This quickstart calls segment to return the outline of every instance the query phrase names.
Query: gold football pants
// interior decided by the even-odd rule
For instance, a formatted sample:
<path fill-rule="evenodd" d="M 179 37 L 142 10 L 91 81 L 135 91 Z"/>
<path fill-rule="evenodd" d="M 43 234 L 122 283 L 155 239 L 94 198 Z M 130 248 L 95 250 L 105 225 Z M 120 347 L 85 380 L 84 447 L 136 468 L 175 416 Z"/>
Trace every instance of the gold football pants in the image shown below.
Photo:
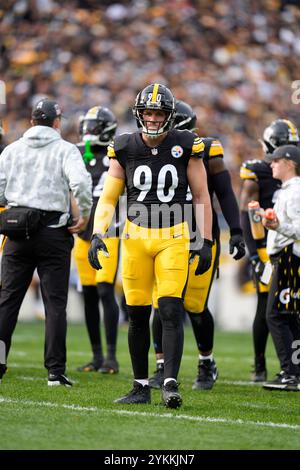
<path fill-rule="evenodd" d="M 187 278 L 189 253 L 189 233 L 187 223 L 182 223 L 171 227 L 158 229 L 141 227 L 134 224 L 127 220 L 123 233 L 122 246 L 122 277 L 126 303 L 131 306 L 144 306 L 152 304 L 152 295 L 154 280 L 157 285 L 157 298 L 166 297 L 182 297 Z"/>
<path fill-rule="evenodd" d="M 104 242 L 109 253 L 109 258 L 105 257 L 102 252 L 98 252 L 99 259 L 102 269 L 97 271 L 91 267 L 88 261 L 88 250 L 90 246 L 90 241 L 85 241 L 78 237 L 77 237 L 75 242 L 74 253 L 75 260 L 80 280 L 82 286 L 89 286 L 104 282 L 114 284 L 118 267 L 119 253 L 119 238 L 104 238 Z"/>
<path fill-rule="evenodd" d="M 209 270 L 201 275 L 196 276 L 195 272 L 198 262 L 198 257 L 196 257 L 191 265 L 189 265 L 188 281 L 184 295 L 184 307 L 186 311 L 193 313 L 202 313 L 206 306 L 210 290 L 218 264 L 219 258 L 219 242 L 214 241 L 212 249 L 212 262 Z M 157 289 L 155 284 L 153 291 L 153 304 L 154 308 L 158 308 L 158 302 Z"/>

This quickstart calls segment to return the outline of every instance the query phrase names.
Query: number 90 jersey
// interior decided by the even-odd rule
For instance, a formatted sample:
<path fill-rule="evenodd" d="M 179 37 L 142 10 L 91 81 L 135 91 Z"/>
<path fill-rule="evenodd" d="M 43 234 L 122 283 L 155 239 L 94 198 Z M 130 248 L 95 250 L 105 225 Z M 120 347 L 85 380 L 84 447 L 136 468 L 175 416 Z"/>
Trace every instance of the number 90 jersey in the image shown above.
<path fill-rule="evenodd" d="M 188 189 L 187 170 L 190 157 L 203 158 L 204 152 L 204 144 L 200 138 L 188 130 L 181 131 L 174 129 L 169 132 L 161 144 L 154 148 L 150 148 L 144 143 L 140 132 L 118 135 L 108 148 L 108 157 L 116 158 L 125 171 L 126 177 L 127 201 L 127 217 L 132 222 L 145 227 L 156 228 L 171 226 L 184 221 L 187 187 Z M 170 213 L 171 217 L 154 216 L 165 213 L 162 209 L 167 207 L 176 207 L 175 214 Z"/>

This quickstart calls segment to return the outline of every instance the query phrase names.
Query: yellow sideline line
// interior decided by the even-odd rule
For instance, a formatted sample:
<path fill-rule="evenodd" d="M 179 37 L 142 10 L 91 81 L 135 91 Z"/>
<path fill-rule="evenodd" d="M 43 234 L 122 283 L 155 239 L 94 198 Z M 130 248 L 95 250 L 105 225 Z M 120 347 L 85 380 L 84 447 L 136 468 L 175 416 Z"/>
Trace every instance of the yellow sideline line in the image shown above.
<path fill-rule="evenodd" d="M 147 412 L 142 412 L 123 410 L 119 410 L 103 409 L 95 407 L 86 407 L 73 404 L 61 404 L 50 402 L 40 402 L 29 400 L 22 400 L 0 397 L 0 404 L 17 404 L 37 407 L 35 406 L 62 409 L 60 408 L 78 412 L 80 411 L 85 412 L 95 412 L 120 415 L 126 416 L 147 417 L 156 418 L 184 420 L 197 422 L 216 423 L 220 423 L 230 425 L 251 425 L 261 427 L 288 429 L 300 430 L 300 425 L 296 424 L 279 423 L 255 421 L 245 421 L 241 419 L 234 420 L 225 418 L 217 418 L 197 416 L 192 416 L 174 413 L 168 413 L 162 414 Z"/>

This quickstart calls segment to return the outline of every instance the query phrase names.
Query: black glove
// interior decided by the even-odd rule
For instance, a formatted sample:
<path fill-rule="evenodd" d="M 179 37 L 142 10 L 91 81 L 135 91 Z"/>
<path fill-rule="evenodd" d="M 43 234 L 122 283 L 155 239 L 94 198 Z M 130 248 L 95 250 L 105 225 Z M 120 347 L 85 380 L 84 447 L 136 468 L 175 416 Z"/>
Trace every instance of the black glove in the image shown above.
<path fill-rule="evenodd" d="M 230 235 L 229 245 L 230 249 L 228 253 L 233 254 L 235 249 L 235 247 L 237 251 L 233 257 L 233 259 L 238 260 L 245 256 L 246 251 L 245 248 L 245 243 L 242 235 L 242 231 L 239 229 L 234 229 L 230 231 L 231 237 Z"/>
<path fill-rule="evenodd" d="M 90 264 L 93 268 L 97 270 L 102 269 L 102 267 L 98 259 L 98 251 L 103 251 L 105 255 L 105 256 L 109 256 L 109 254 L 107 248 L 105 244 L 101 238 L 101 235 L 97 234 L 94 234 L 91 240 L 91 244 L 88 253 L 88 259 Z"/>
<path fill-rule="evenodd" d="M 199 256 L 198 265 L 195 272 L 195 275 L 200 275 L 204 273 L 210 268 L 212 260 L 212 249 L 213 243 L 211 240 L 205 239 L 204 238 L 202 247 L 198 249 L 192 250 L 191 249 L 190 264 L 191 264 L 196 256 Z"/>

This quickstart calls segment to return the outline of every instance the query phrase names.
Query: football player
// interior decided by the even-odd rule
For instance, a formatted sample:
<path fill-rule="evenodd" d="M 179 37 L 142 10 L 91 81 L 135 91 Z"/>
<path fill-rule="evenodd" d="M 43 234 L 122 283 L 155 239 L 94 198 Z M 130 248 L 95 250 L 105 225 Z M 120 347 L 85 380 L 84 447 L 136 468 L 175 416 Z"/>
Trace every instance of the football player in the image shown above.
<path fill-rule="evenodd" d="M 213 209 L 213 246 L 212 251 L 213 255 L 211 268 L 199 277 L 195 275 L 196 263 L 190 264 L 188 281 L 184 298 L 184 307 L 190 318 L 199 353 L 198 374 L 193 386 L 194 390 L 207 390 L 212 388 L 217 378 L 218 372 L 213 356 L 214 324 L 214 319 L 208 307 L 208 301 L 212 283 L 219 264 L 220 246 L 220 231 L 216 212 Z M 224 216 L 230 229 L 230 254 L 234 254 L 234 259 L 238 260 L 245 255 L 245 247 L 239 220 L 239 208 L 232 187 L 229 173 L 224 163 L 223 147 L 217 138 L 201 138 L 205 146 L 203 159 L 207 173 L 209 193 L 212 201 L 214 194 L 216 194 Z M 164 364 L 164 358 L 161 338 L 162 334 L 162 329 L 156 296 L 156 292 L 154 288 L 153 303 L 155 310 L 152 326 L 154 346 L 157 360 L 157 368 L 154 374 L 149 380 L 150 388 L 160 388 L 163 382 Z M 195 130 L 197 118 L 192 108 L 186 103 L 182 101 L 176 101 L 176 112 L 174 129 L 183 129 Z M 189 200 L 190 193 L 186 196 Z"/>
<path fill-rule="evenodd" d="M 103 191 L 95 213 L 94 234 L 88 256 L 93 267 L 100 268 L 98 250 L 107 251 L 103 238 L 119 196 L 127 186 L 127 217 L 122 240 L 122 277 L 129 318 L 128 341 L 134 375 L 133 389 L 126 395 L 115 402 L 125 404 L 150 403 L 150 388 L 148 384 L 148 355 L 150 344 L 150 321 L 153 284 L 156 280 L 158 302 L 163 328 L 162 344 L 165 357 L 164 382 L 162 389 L 162 400 L 166 407 L 175 408 L 181 406 L 182 400 L 178 387 L 177 378 L 183 350 L 183 316 L 184 312 L 182 296 L 187 279 L 188 269 L 190 238 L 185 212 L 187 187 L 190 185 L 197 223 L 204 242 L 193 250 L 197 257 L 196 274 L 201 274 L 209 269 L 212 257 L 211 208 L 205 169 L 202 161 L 204 145 L 199 137 L 187 130 L 181 131 L 172 129 L 175 113 L 175 99 L 170 90 L 163 85 L 156 83 L 148 86 L 138 93 L 133 111 L 141 131 L 117 136 L 109 147 L 110 167 Z M 204 213 L 204 223 L 201 228 L 201 207 Z"/>
<path fill-rule="evenodd" d="M 93 354 L 92 360 L 78 369 L 83 372 L 98 371 L 105 373 L 118 373 L 119 365 L 116 358 L 116 351 L 119 310 L 115 297 L 114 286 L 118 266 L 119 252 L 119 239 L 116 235 L 116 220 L 106 234 L 106 244 L 110 253 L 110 261 L 100 258 L 104 269 L 97 271 L 90 266 L 87 258 L 93 226 L 93 217 L 97 203 L 103 188 L 104 182 L 108 172 L 109 161 L 107 156 L 107 147 L 114 137 L 117 129 L 117 122 L 114 114 L 107 107 L 95 106 L 79 119 L 79 132 L 81 139 L 78 147 L 82 154 L 87 169 L 91 175 L 93 183 L 93 207 L 89 223 L 86 230 L 78 234 L 74 250 L 74 254 L 83 293 L 86 324 Z M 99 299 L 101 301 L 103 308 L 107 353 L 105 359 L 103 354 L 100 327 Z"/>
<path fill-rule="evenodd" d="M 241 221 L 246 243 L 253 268 L 254 277 L 257 294 L 257 308 L 253 324 L 254 362 L 254 371 L 251 378 L 255 382 L 264 382 L 267 377 L 267 373 L 265 353 L 268 335 L 268 328 L 266 320 L 266 310 L 268 294 L 270 283 L 261 283 L 260 280 L 266 264 L 268 260 L 268 256 L 266 252 L 266 233 L 264 238 L 260 240 L 254 240 L 251 231 L 248 213 L 248 204 L 251 200 L 255 200 L 259 202 L 261 208 L 272 208 L 275 202 L 276 192 L 280 187 L 280 181 L 273 178 L 270 164 L 265 159 L 261 160 L 248 160 L 243 163 L 240 170 L 240 176 L 243 182 L 240 199 L 241 203 Z M 299 139 L 298 131 L 293 123 L 286 119 L 277 119 L 270 124 L 263 132 L 262 146 L 266 157 L 271 154 L 279 147 L 283 145 L 290 144 L 299 145 Z"/>

